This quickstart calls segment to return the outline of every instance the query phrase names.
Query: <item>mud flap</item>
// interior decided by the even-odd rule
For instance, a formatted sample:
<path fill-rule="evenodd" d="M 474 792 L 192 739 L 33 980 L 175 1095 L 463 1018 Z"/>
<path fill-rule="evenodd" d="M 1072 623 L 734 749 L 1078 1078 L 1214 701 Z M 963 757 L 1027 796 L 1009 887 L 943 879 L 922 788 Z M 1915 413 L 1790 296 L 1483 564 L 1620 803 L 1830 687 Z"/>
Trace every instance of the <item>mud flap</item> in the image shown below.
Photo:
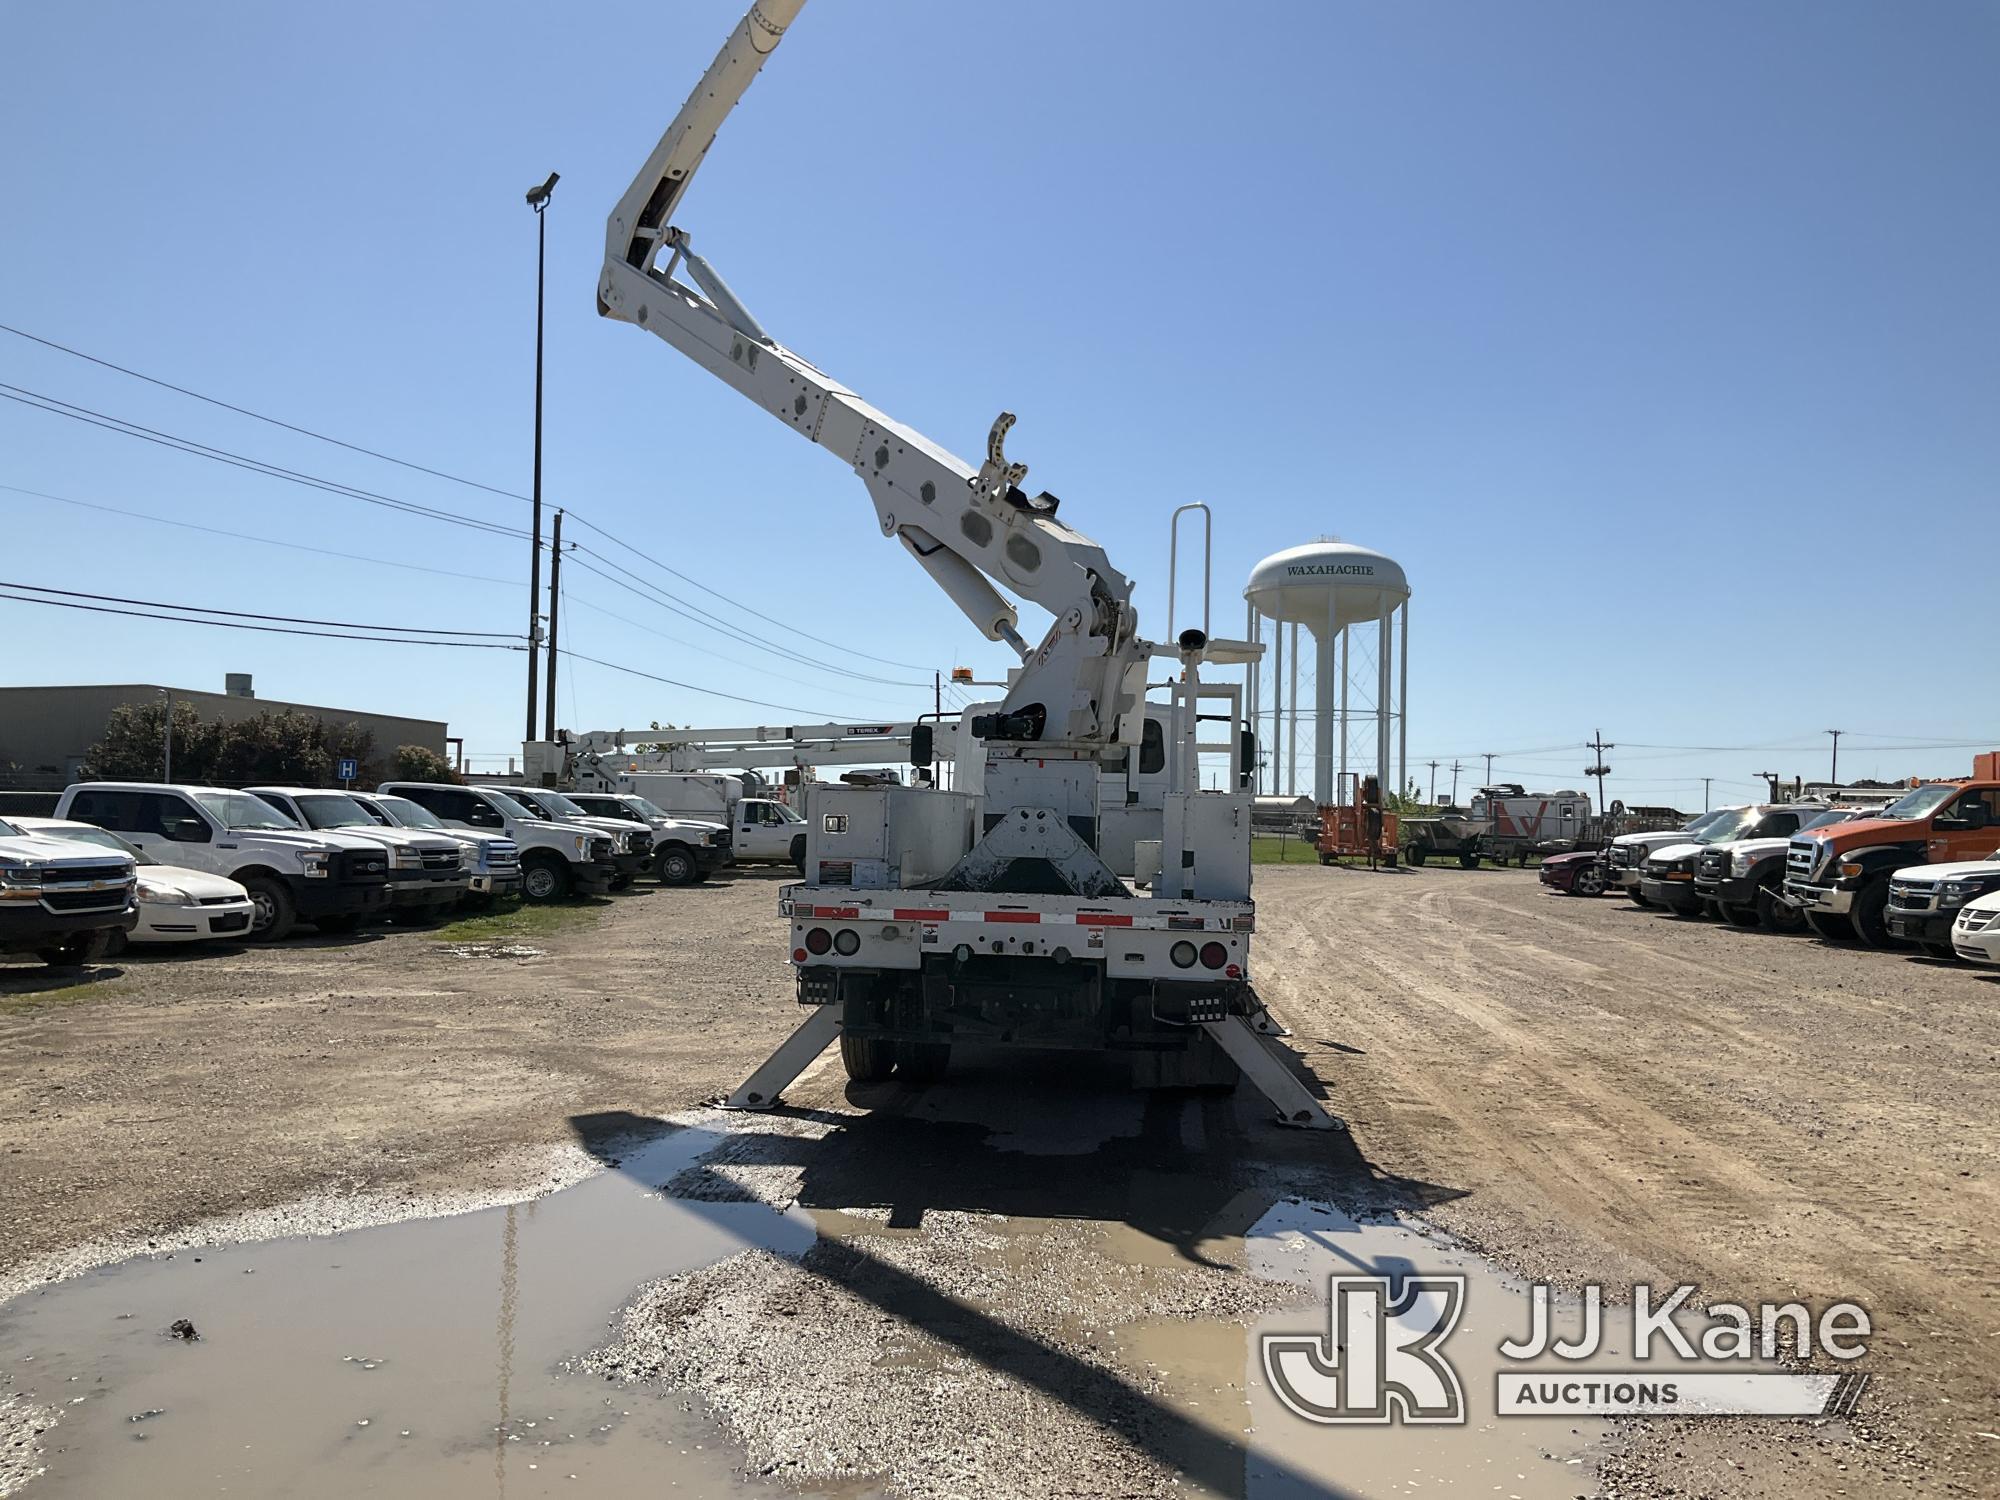
<path fill-rule="evenodd" d="M 1263 1039 L 1245 1017 L 1232 1015 L 1221 1021 L 1201 1023 L 1203 1028 L 1277 1109 L 1279 1123 L 1296 1128 L 1315 1130 L 1345 1130 L 1345 1121 L 1329 1113 L 1269 1049 Z"/>
<path fill-rule="evenodd" d="M 814 1007 L 808 1016 L 745 1082 L 721 1101 L 723 1109 L 762 1110 L 775 1107 L 784 1088 L 796 1079 L 839 1035 L 841 1020 L 841 1006 L 829 1004 Z"/>

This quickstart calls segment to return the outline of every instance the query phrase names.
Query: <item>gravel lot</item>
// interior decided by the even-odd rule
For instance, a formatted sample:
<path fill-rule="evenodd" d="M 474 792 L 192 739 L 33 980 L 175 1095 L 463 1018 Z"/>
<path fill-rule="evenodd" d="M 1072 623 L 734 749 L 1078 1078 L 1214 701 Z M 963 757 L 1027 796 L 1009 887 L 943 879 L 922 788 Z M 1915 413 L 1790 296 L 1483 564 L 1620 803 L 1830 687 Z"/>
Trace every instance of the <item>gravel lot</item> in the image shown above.
<path fill-rule="evenodd" d="M 1519 1275 L 1563 1283 L 1688 1282 L 1739 1299 L 1859 1300 L 1874 1312 L 1873 1385 L 1854 1425 L 1647 1424 L 1562 1477 L 1622 1495 L 1992 1494 L 2000 1491 L 1995 1225 L 2000 982 L 1963 969 L 1549 896 L 1524 872 L 1320 870 L 1260 869 L 1257 980 L 1352 1136 L 1302 1136 L 1264 1126 L 1254 1101 L 1125 1095 L 1086 1059 L 1033 1066 L 974 1058 L 943 1088 L 845 1090 L 836 1065 L 802 1079 L 783 1114 L 671 1191 L 692 1200 L 736 1194 L 809 1210 L 823 1239 L 803 1263 L 753 1252 L 651 1287 L 630 1306 L 591 1368 L 673 1380 L 716 1412 L 751 1469 L 805 1481 L 864 1470 L 908 1494 L 1046 1493 L 1065 1476 L 1099 1493 L 1230 1492 L 1240 1487 L 1242 1421 L 1197 1419 L 1201 1366 L 1151 1336 L 1254 1322 L 1273 1298 L 1238 1273 L 1247 1226 L 1287 1196 L 1414 1213 Z M 92 983 L 55 988 L 38 968 L 0 966 L 0 1294 L 138 1249 L 321 1230 L 520 1198 L 572 1181 L 738 1080 L 797 1019 L 776 935 L 776 875 L 751 874 L 685 891 L 643 891 L 531 933 L 465 947 L 414 932 L 119 963 Z M 772 1310 L 835 1355 L 826 1389 L 878 1403 L 900 1420 L 841 1435 L 741 1378 L 775 1356 L 744 1331 Z M 948 1431 L 1046 1432 L 1039 1463 L 957 1444 L 948 1470 L 924 1459 L 945 1440 L 931 1390 L 961 1403 Z"/>

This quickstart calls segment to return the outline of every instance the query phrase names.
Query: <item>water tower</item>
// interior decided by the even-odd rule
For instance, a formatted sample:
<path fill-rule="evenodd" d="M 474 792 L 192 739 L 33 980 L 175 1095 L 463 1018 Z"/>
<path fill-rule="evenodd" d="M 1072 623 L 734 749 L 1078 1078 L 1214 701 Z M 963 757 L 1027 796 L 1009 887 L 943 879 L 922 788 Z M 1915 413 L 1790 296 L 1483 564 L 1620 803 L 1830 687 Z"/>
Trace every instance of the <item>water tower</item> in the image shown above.
<path fill-rule="evenodd" d="M 1300 792 L 1297 733 L 1300 712 L 1301 628 L 1309 634 L 1313 647 L 1313 740 L 1311 792 L 1318 804 L 1334 803 L 1339 782 L 1348 774 L 1376 774 L 1385 794 L 1407 788 L 1407 724 L 1406 713 L 1409 586 L 1401 566 L 1379 552 L 1350 543 L 1324 540 L 1279 551 L 1255 565 L 1245 590 L 1250 640 L 1263 641 L 1266 620 L 1270 622 L 1269 668 L 1250 673 L 1247 714 L 1268 754 L 1264 791 L 1284 796 Z M 1391 726 L 1397 730 L 1397 758 L 1391 778 Z M 1373 755 L 1367 755 L 1366 727 L 1374 728 Z M 1400 612 L 1401 646 L 1396 643 L 1396 617 Z M 1374 682 L 1372 705 L 1367 701 L 1370 676 Z M 1391 692 L 1398 658 L 1402 671 Z M 1264 677 L 1269 676 L 1268 708 L 1264 694 Z M 1352 702 L 1357 681 L 1362 704 Z"/>

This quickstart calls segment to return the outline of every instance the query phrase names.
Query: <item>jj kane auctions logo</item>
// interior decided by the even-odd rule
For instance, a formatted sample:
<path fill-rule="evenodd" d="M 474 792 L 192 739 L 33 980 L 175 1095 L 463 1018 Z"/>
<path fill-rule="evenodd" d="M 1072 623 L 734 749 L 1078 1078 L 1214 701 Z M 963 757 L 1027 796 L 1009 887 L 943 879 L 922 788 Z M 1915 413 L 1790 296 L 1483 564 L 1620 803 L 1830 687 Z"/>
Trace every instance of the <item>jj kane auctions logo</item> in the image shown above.
<path fill-rule="evenodd" d="M 1782 1341 L 1801 1359 L 1820 1351 L 1838 1361 L 1858 1360 L 1873 1329 L 1867 1311 L 1852 1302 L 1833 1303 L 1815 1316 L 1802 1303 L 1710 1304 L 1705 1327 L 1690 1327 L 1687 1304 L 1695 1288 L 1681 1285 L 1663 1299 L 1643 1284 L 1632 1289 L 1630 1356 L 1644 1370 L 1502 1369 L 1495 1400 L 1499 1415 L 1680 1415 L 1839 1416 L 1853 1412 L 1868 1378 L 1865 1374 L 1800 1374 L 1775 1367 Z M 1462 1275 L 1330 1276 L 1327 1332 L 1307 1335 L 1267 1334 L 1260 1339 L 1263 1371 L 1271 1390 L 1293 1414 L 1316 1424 L 1464 1424 L 1468 1418 L 1464 1388 L 1443 1347 L 1464 1313 L 1468 1279 Z M 1584 1360 L 1605 1351 L 1602 1287 L 1584 1288 L 1581 1331 L 1573 1341 L 1555 1337 L 1548 1285 L 1532 1286 L 1528 1336 L 1499 1344 L 1503 1361 Z"/>

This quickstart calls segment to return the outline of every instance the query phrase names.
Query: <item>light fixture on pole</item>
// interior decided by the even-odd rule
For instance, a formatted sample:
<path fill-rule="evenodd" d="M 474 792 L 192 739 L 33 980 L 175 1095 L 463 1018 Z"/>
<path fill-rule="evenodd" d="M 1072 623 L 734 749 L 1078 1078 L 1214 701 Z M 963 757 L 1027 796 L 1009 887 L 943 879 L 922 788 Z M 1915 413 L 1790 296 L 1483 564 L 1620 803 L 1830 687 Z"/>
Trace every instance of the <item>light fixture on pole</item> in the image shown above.
<path fill-rule="evenodd" d="M 544 182 L 526 193 L 526 201 L 537 218 L 538 234 L 532 506 L 530 617 L 529 622 L 525 736 L 530 741 L 536 736 L 538 654 L 540 645 L 543 372 L 546 221 L 544 213 L 560 175 L 552 171 Z"/>

